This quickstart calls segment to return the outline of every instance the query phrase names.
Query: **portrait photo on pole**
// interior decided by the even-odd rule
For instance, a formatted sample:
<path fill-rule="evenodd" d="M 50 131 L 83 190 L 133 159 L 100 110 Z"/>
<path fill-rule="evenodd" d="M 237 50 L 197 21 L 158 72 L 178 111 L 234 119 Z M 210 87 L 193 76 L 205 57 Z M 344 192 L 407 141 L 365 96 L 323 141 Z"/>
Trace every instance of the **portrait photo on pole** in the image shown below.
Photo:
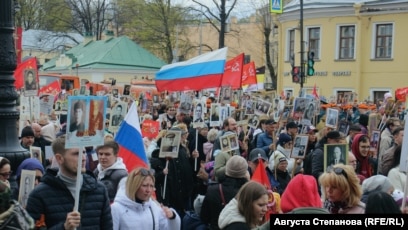
<path fill-rule="evenodd" d="M 205 107 L 203 103 L 201 101 L 197 101 L 194 108 L 193 119 L 193 127 L 195 128 L 197 127 L 201 127 L 204 122 Z"/>
<path fill-rule="evenodd" d="M 291 157 L 292 158 L 304 159 L 306 155 L 306 153 L 308 142 L 309 136 L 307 135 L 296 135 L 296 136 L 293 142 L 293 145 L 290 158 Z"/>
<path fill-rule="evenodd" d="M 311 100 L 307 105 L 304 113 L 303 114 L 302 124 L 307 125 L 312 125 L 312 121 L 314 120 L 316 109 L 315 101 L 313 100 Z"/>
<path fill-rule="evenodd" d="M 326 121 L 325 125 L 328 127 L 332 128 L 337 129 L 338 120 L 339 114 L 339 110 L 330 108 L 327 108 L 326 114 L 327 113 L 326 117 Z"/>
<path fill-rule="evenodd" d="M 211 104 L 210 115 L 210 126 L 213 127 L 219 126 L 221 125 L 220 118 L 220 109 L 221 105 L 217 103 L 213 104 Z"/>
<path fill-rule="evenodd" d="M 328 167 L 332 167 L 337 164 L 343 164 L 347 165 L 348 163 L 348 144 L 325 144 L 324 147 L 324 171 L 326 171 Z"/>
<path fill-rule="evenodd" d="M 128 104 L 123 102 L 120 102 L 115 105 L 114 106 L 111 110 L 110 116 L 109 131 L 113 132 L 117 132 L 119 128 L 119 127 L 124 119 L 125 115 L 127 114 Z"/>
<path fill-rule="evenodd" d="M 171 158 L 177 158 L 178 156 L 178 152 L 180 144 L 181 138 L 181 131 L 175 130 L 168 130 L 163 138 L 161 143 L 159 157 L 162 158 L 170 157 Z"/>
<path fill-rule="evenodd" d="M 221 99 L 220 101 L 225 104 L 227 104 L 231 102 L 232 91 L 231 86 L 223 86 L 221 89 L 221 93 L 220 97 Z"/>
<path fill-rule="evenodd" d="M 24 95 L 27 96 L 37 96 L 38 92 L 37 72 L 37 70 L 33 69 L 32 69 L 25 69 L 24 74 Z"/>
<path fill-rule="evenodd" d="M 41 149 L 40 147 L 32 146 L 30 146 L 30 157 L 33 158 L 37 159 L 40 162 L 42 162 L 42 158 Z"/>
<path fill-rule="evenodd" d="M 104 119 L 107 111 L 107 100 L 105 96 L 70 96 L 68 99 L 67 128 L 67 134 L 65 146 L 67 148 L 72 148 L 80 146 L 88 146 L 103 145 L 103 140 L 105 127 L 105 123 Z"/>
<path fill-rule="evenodd" d="M 18 199 L 19 202 L 22 206 L 24 208 L 26 207 L 29 195 L 34 188 L 35 186 L 36 175 L 36 171 L 34 170 L 26 170 L 24 168 L 21 172 L 19 188 Z"/>
<path fill-rule="evenodd" d="M 294 101 L 294 111 L 293 118 L 296 120 L 298 120 L 302 118 L 306 110 L 306 106 L 310 103 L 311 99 L 307 98 L 300 97 L 296 97 Z"/>
<path fill-rule="evenodd" d="M 182 93 L 180 97 L 180 105 L 178 109 L 178 112 L 186 114 L 190 114 L 191 108 L 192 110 L 192 105 L 193 99 L 190 93 Z"/>
<path fill-rule="evenodd" d="M 373 130 L 371 131 L 370 140 L 370 151 L 377 151 L 379 146 L 378 146 L 380 142 L 380 133 L 382 133 L 378 130 Z"/>

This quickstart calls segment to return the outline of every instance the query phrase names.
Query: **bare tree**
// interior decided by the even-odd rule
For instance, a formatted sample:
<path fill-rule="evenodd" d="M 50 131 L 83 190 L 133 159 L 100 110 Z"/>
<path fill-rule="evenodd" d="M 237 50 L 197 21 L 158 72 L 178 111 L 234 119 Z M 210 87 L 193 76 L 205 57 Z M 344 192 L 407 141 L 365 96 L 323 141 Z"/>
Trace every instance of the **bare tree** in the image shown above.
<path fill-rule="evenodd" d="M 219 2 L 215 0 L 212 0 L 218 11 L 219 12 L 219 16 L 216 15 L 217 12 L 213 12 L 210 8 L 210 7 L 200 1 L 196 0 L 191 1 L 199 5 L 202 9 L 197 9 L 193 8 L 193 10 L 197 11 L 202 13 L 202 14 L 208 21 L 219 33 L 219 48 L 223 48 L 225 46 L 224 44 L 226 24 L 228 18 L 231 12 L 234 8 L 237 2 L 237 0 L 233 0 L 231 5 L 227 10 L 226 8 L 226 4 L 227 0 L 222 0 Z"/>

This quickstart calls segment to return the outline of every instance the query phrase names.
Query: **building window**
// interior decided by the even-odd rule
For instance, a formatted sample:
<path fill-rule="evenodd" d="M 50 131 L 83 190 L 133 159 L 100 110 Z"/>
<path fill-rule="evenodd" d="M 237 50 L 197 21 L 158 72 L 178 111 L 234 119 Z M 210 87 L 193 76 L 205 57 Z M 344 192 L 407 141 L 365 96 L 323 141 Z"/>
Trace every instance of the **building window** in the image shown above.
<path fill-rule="evenodd" d="M 294 55 L 295 41 L 295 30 L 293 29 L 291 30 L 289 30 L 288 35 L 289 40 L 288 43 L 289 44 L 288 51 L 289 52 L 288 55 L 288 60 L 290 60 L 292 55 Z"/>
<path fill-rule="evenodd" d="M 340 35 L 339 54 L 339 59 L 352 59 L 354 58 L 355 40 L 355 26 L 341 26 L 340 29 Z"/>
<path fill-rule="evenodd" d="M 375 58 L 391 58 L 392 50 L 392 43 L 393 25 L 391 24 L 377 24 L 376 27 L 376 33 L 375 54 Z"/>
<path fill-rule="evenodd" d="M 316 27 L 317 28 L 309 28 L 308 31 L 308 38 L 309 44 L 308 42 L 309 47 L 308 51 L 310 51 L 314 52 L 314 59 L 320 59 L 319 53 L 320 41 L 320 28 Z"/>

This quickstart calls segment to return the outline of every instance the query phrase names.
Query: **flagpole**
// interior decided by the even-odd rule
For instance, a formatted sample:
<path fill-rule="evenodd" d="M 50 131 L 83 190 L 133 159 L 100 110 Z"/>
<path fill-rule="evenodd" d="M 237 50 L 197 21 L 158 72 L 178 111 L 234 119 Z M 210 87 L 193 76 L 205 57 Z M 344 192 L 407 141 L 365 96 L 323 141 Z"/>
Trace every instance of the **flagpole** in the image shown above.
<path fill-rule="evenodd" d="M 168 170 L 169 159 L 166 160 L 166 165 L 165 169 L 167 170 L 167 174 L 165 175 L 164 184 L 163 195 L 163 199 L 165 199 L 166 187 L 167 182 Z"/>
<path fill-rule="evenodd" d="M 198 152 L 197 148 L 198 144 L 198 129 L 196 129 L 196 133 L 195 144 L 195 150 Z M 197 159 L 198 157 L 195 158 L 194 170 L 196 173 L 197 169 Z"/>

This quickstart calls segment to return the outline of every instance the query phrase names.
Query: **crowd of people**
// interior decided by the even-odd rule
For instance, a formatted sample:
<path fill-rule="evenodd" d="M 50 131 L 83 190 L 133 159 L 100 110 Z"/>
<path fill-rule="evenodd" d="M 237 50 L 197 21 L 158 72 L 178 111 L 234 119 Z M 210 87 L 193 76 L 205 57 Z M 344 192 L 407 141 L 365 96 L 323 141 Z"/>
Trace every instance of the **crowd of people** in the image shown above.
<path fill-rule="evenodd" d="M 143 120 L 158 120 L 161 130 L 155 138 L 144 136 L 143 141 L 149 165 L 148 169 L 140 166 L 128 172 L 125 161 L 118 155 L 120 146 L 114 141 L 114 133 L 106 132 L 104 144 L 100 146 L 90 146 L 83 149 L 65 147 L 66 138 L 61 119 L 57 122 L 46 117 L 23 128 L 20 134 L 21 146 L 28 150 L 33 146 L 40 147 L 42 158 L 30 158 L 23 161 L 15 173 L 18 187 L 10 186 L 8 179 L 12 174 L 10 160 L 0 157 L 0 195 L 8 200 L 0 206 L 0 220 L 0 228 L 7 218 L 19 229 L 136 229 L 261 229 L 270 229 L 269 216 L 290 213 L 342 214 L 365 213 L 407 213 L 402 201 L 407 198 L 404 193 L 406 173 L 399 170 L 400 160 L 404 131 L 403 121 L 397 117 L 387 116 L 377 124 L 381 133 L 377 149 L 371 149 L 369 131 L 363 115 L 360 122 L 347 121 L 349 126 L 347 134 L 332 127 L 324 126 L 324 117 L 315 116 L 314 125 L 305 124 L 288 116 L 286 120 L 274 120 L 275 115 L 260 115 L 256 127 L 250 127 L 230 113 L 220 126 L 210 127 L 211 113 L 206 111 L 216 99 L 211 97 L 200 103 L 196 113 L 204 113 L 204 119 L 197 120 L 201 125 L 194 128 L 194 107 L 189 114 L 178 110 L 177 104 L 159 104 L 151 114 L 143 114 Z M 169 130 L 181 133 L 176 157 L 160 157 L 161 146 Z M 22 170 L 35 171 L 34 189 L 27 194 L 21 194 L 20 183 Z M 328 154 L 325 145 L 348 143 L 348 149 L 334 148 L 332 164 L 326 168 L 325 159 Z M 269 186 L 254 179 L 259 172 L 266 174 Z M 81 178 L 77 178 L 77 167 L 78 157 L 82 158 Z M 45 152 L 48 145 L 52 148 L 53 156 L 47 158 Z M 307 136 L 307 145 L 301 144 L 298 135 Z M 225 145 L 238 144 L 236 148 L 226 148 L 221 140 L 228 140 Z M 292 151 L 294 147 L 302 149 L 294 159 Z M 79 200 L 74 201 L 78 183 L 80 187 Z M 16 215 L 22 216 L 25 221 L 18 223 Z M 346 154 L 346 158 L 340 158 L 342 151 Z"/>

